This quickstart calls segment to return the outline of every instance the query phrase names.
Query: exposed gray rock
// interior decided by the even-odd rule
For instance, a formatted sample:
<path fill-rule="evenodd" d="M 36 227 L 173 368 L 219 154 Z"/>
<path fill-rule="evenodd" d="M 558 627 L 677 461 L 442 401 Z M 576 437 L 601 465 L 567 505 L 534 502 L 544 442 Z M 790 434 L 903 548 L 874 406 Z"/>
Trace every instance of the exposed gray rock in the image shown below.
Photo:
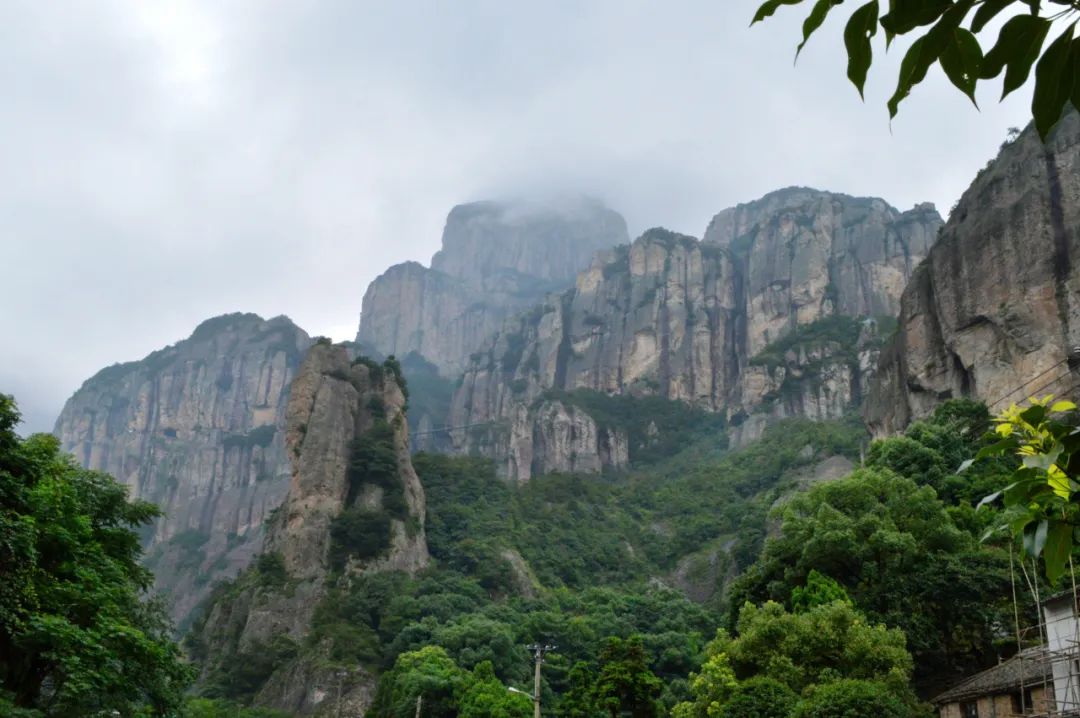
<path fill-rule="evenodd" d="M 361 716 L 373 702 L 377 683 L 377 677 L 361 667 L 352 666 L 347 669 L 339 668 L 325 657 L 320 658 L 317 654 L 289 665 L 287 669 L 270 681 L 259 693 L 254 702 L 258 705 L 275 707 L 294 715 L 311 715 L 337 718 L 337 716 Z"/>
<path fill-rule="evenodd" d="M 837 418 L 858 404 L 876 361 L 876 317 L 895 313 L 903 286 L 935 237 L 942 220 L 929 204 L 902 214 L 879 199 L 850 197 L 811 190 L 784 190 L 716 216 L 703 241 L 659 229 L 650 230 L 629 246 L 599 253 L 590 268 L 579 274 L 575 287 L 512 319 L 470 361 L 451 407 L 451 425 L 482 425 L 453 435 L 457 451 L 486 453 L 499 458 L 509 477 L 528 478 L 527 466 L 606 466 L 602 454 L 583 459 L 566 441 L 548 443 L 542 448 L 558 452 L 553 456 L 539 456 L 535 440 L 527 457 L 513 458 L 513 447 L 524 436 L 552 435 L 541 415 L 549 392 L 589 389 L 609 394 L 656 395 L 729 415 L 735 424 L 750 421 L 752 439 L 773 419 L 796 415 L 820 419 Z M 855 322 L 827 324 L 834 317 L 862 317 L 869 320 L 861 333 Z M 801 339 L 798 331 L 812 325 L 820 330 Z M 830 337 L 830 332 L 842 334 L 843 342 Z"/>
<path fill-rule="evenodd" d="M 504 549 L 500 554 L 501 558 L 510 566 L 514 587 L 516 594 L 528 599 L 536 598 L 540 585 L 528 564 L 516 549 Z"/>
<path fill-rule="evenodd" d="M 730 538 L 722 538 L 694 553 L 681 558 L 668 580 L 671 586 L 684 594 L 689 600 L 699 603 L 704 603 L 719 594 L 723 594 L 737 575 L 737 566 L 731 554 L 737 541 Z"/>
<path fill-rule="evenodd" d="M 388 547 L 375 558 L 361 560 L 354 556 L 343 565 L 342 579 L 380 571 L 403 571 L 413 574 L 428 565 L 429 557 L 424 533 L 425 501 L 423 489 L 411 463 L 404 395 L 392 370 L 362 361 L 352 364 L 346 347 L 317 343 L 309 352 L 293 381 L 286 420 L 285 443 L 292 470 L 288 494 L 270 521 L 264 554 L 279 558 L 284 569 L 285 583 L 267 583 L 257 570 L 250 571 L 211 605 L 206 620 L 196 634 L 212 664 L 242 659 L 285 636 L 298 645 L 306 645 L 314 611 L 327 592 L 330 573 L 331 525 L 348 507 L 356 505 L 390 514 Z M 258 693 L 258 703 L 303 714 L 326 714 L 328 698 L 336 687 L 335 667 L 322 646 L 302 650 L 297 657 L 277 669 Z M 392 444 L 404 505 L 404 516 L 383 502 L 387 488 L 378 479 L 352 471 L 355 441 L 370 432 L 383 419 L 392 429 Z M 367 709 L 373 696 L 374 679 L 364 671 L 349 673 L 342 689 L 358 714 Z"/>
<path fill-rule="evenodd" d="M 817 484 L 836 480 L 849 475 L 856 467 L 855 463 L 843 455 L 832 455 L 798 469 L 792 473 L 790 478 L 794 481 L 794 487 L 776 499 L 771 507 L 769 517 L 766 524 L 766 533 L 771 539 L 779 536 L 782 523 L 779 509 L 785 505 L 795 496 L 810 489 Z M 813 447 L 808 445 L 806 449 L 810 450 L 810 458 L 813 454 Z"/>
<path fill-rule="evenodd" d="M 881 357 L 877 382 L 865 406 L 865 417 L 874 434 L 881 437 L 901 430 L 911 421 L 928 415 L 940 401 L 954 397 L 973 397 L 990 403 L 992 411 L 1036 393 L 1075 394 L 1078 375 L 1065 364 L 1068 349 L 1080 343 L 1080 271 L 1076 268 L 1080 250 L 1080 116 L 1071 111 L 1043 146 L 1032 127 L 1004 148 L 961 197 L 937 243 L 903 292 L 897 336 Z"/>
<path fill-rule="evenodd" d="M 541 300 L 548 292 L 564 289 L 588 262 L 595 251 L 628 241 L 626 226 L 621 216 L 593 200 L 575 199 L 556 203 L 502 202 L 477 202 L 452 208 L 442 236 L 442 249 L 433 257 L 430 270 L 413 261 L 395 266 L 376 279 L 365 292 L 357 340 L 386 355 L 404 356 L 416 351 L 447 375 L 459 373 L 469 357 L 513 312 Z"/>
<path fill-rule="evenodd" d="M 85 467 L 106 472 L 130 488 L 133 497 L 156 502 L 166 514 L 155 523 L 148 543 L 158 588 L 171 598 L 173 617 L 182 621 L 218 578 L 235 575 L 261 547 L 264 518 L 283 498 L 288 486 L 289 470 L 284 448 L 284 414 L 290 384 L 311 339 L 285 316 L 265 320 L 253 314 L 231 314 L 204 321 L 189 338 L 153 353 L 142 360 L 108 367 L 89 379 L 66 403 L 54 430 L 62 445 Z"/>

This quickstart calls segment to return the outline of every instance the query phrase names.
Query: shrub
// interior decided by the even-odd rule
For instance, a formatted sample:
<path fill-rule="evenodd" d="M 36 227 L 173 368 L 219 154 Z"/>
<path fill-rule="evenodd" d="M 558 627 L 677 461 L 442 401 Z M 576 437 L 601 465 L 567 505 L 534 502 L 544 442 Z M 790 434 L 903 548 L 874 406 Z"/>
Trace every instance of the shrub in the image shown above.
<path fill-rule="evenodd" d="M 373 416 L 379 419 L 385 419 L 386 415 L 386 410 L 385 403 L 381 396 L 372 396 L 367 403 L 367 409 Z"/>
<path fill-rule="evenodd" d="M 893 693 L 887 685 L 881 682 L 860 680 L 841 680 L 818 686 L 809 695 L 797 705 L 792 718 L 909 718 L 912 714 L 912 709 Z"/>
<path fill-rule="evenodd" d="M 256 567 L 258 575 L 258 584 L 264 586 L 283 586 L 288 580 L 288 575 L 282 555 L 277 552 L 268 552 L 260 555 L 256 562 Z"/>
<path fill-rule="evenodd" d="M 380 383 L 383 377 L 383 367 L 376 361 L 364 355 L 359 355 L 352 362 L 352 366 L 363 365 L 368 369 L 370 377 L 373 383 Z"/>
<path fill-rule="evenodd" d="M 788 718 L 798 701 L 798 696 L 788 687 L 779 681 L 768 677 L 758 676 L 740 683 L 734 690 L 730 699 L 724 706 L 720 714 L 720 718 Z"/>
<path fill-rule="evenodd" d="M 394 428 L 384 419 L 378 419 L 368 431 L 356 439 L 353 445 L 349 471 L 349 494 L 346 505 L 351 505 L 359 494 L 364 484 L 371 484 L 383 488 L 383 506 L 391 515 L 403 519 L 407 513 L 403 487 L 398 473 L 397 454 L 394 445 Z"/>
<path fill-rule="evenodd" d="M 409 391 L 404 373 L 401 365 L 394 355 L 390 355 L 383 364 L 384 370 L 389 373 L 402 392 L 403 396 L 407 401 L 409 397 Z"/>
<path fill-rule="evenodd" d="M 341 570 L 350 557 L 365 560 L 373 558 L 383 553 L 390 545 L 391 518 L 384 512 L 355 507 L 347 509 L 332 522 L 330 532 L 331 537 L 330 558 L 331 567 Z"/>
<path fill-rule="evenodd" d="M 221 663 L 219 668 L 208 678 L 207 697 L 245 701 L 254 695 L 276 670 L 295 657 L 298 651 L 298 645 L 287 636 L 279 635 L 267 643 L 256 642 L 246 651 L 236 653 Z"/>

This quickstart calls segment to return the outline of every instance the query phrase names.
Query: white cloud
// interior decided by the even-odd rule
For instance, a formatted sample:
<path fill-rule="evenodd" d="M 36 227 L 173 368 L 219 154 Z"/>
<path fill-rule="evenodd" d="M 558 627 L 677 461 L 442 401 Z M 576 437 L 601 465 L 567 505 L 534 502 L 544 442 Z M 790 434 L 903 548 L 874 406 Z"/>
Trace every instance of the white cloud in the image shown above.
<path fill-rule="evenodd" d="M 187 335 L 202 318 L 231 310 L 290 315 L 312 333 L 350 336 L 366 283 L 395 261 L 429 259 L 451 204 L 483 197 L 578 190 L 600 197 L 626 215 L 634 232 L 657 224 L 700 236 L 713 212 L 781 186 L 800 184 L 883 197 L 903 208 L 928 198 L 947 209 L 1003 139 L 1006 127 L 1024 122 L 1026 97 L 998 106 L 988 90 L 981 115 L 936 74 L 914 93 L 890 127 L 884 107 L 895 77 L 896 51 L 873 73 L 865 105 L 846 81 L 838 23 L 827 24 L 792 68 L 802 12 L 783 12 L 764 26 L 746 27 L 755 2 L 610 0 L 510 3 L 497 0 L 381 2 L 116 0 L 105 3 L 9 3 L 0 9 L 0 229 L 10 302 L 0 316 L 0 332 L 9 346 L 0 357 L 0 389 L 17 393 L 32 429 L 48 429 L 64 398 L 100 366 L 136 358 Z"/>

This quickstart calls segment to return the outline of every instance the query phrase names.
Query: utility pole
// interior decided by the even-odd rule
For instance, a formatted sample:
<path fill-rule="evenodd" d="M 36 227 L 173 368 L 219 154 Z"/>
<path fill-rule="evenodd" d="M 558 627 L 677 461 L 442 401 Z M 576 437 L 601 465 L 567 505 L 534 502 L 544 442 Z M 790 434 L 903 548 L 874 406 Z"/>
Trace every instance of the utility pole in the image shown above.
<path fill-rule="evenodd" d="M 526 648 L 533 652 L 535 661 L 534 670 L 534 689 L 533 693 L 534 713 L 534 718 L 541 718 L 541 713 L 540 693 L 541 687 L 541 667 L 548 652 L 554 652 L 558 647 L 554 645 L 544 644 L 530 644 Z"/>
<path fill-rule="evenodd" d="M 335 710 L 336 718 L 341 718 L 341 706 L 343 683 L 348 671 L 343 670 L 338 670 L 335 674 L 338 680 L 337 687 L 337 694 Z"/>

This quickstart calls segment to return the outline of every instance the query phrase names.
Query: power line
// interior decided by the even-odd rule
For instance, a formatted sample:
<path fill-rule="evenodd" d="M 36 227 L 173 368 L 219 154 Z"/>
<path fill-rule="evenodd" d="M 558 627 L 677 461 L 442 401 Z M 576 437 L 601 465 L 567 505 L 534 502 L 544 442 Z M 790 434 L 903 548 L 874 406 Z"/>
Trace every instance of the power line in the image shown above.
<path fill-rule="evenodd" d="M 992 407 L 1009 397 L 1030 384 L 1040 379 L 1051 371 L 1068 362 L 1068 357 L 1053 365 L 1034 377 L 1026 381 L 987 405 Z M 1053 381 L 1056 381 L 1062 377 L 1059 377 Z M 1037 394 L 1037 390 L 1032 394 Z"/>
<path fill-rule="evenodd" d="M 425 431 L 411 432 L 412 437 L 448 432 L 456 430 L 495 425 L 503 422 L 493 420 L 491 421 L 455 426 L 449 426 Z"/>
<path fill-rule="evenodd" d="M 1070 370 L 1059 375 L 1050 381 L 1041 385 L 1037 389 L 1030 391 L 1030 396 L 1037 396 L 1041 392 L 1052 386 L 1058 382 L 1063 380 L 1070 376 L 1072 372 Z M 995 404 L 991 404 L 988 408 L 994 406 L 997 402 Z"/>

